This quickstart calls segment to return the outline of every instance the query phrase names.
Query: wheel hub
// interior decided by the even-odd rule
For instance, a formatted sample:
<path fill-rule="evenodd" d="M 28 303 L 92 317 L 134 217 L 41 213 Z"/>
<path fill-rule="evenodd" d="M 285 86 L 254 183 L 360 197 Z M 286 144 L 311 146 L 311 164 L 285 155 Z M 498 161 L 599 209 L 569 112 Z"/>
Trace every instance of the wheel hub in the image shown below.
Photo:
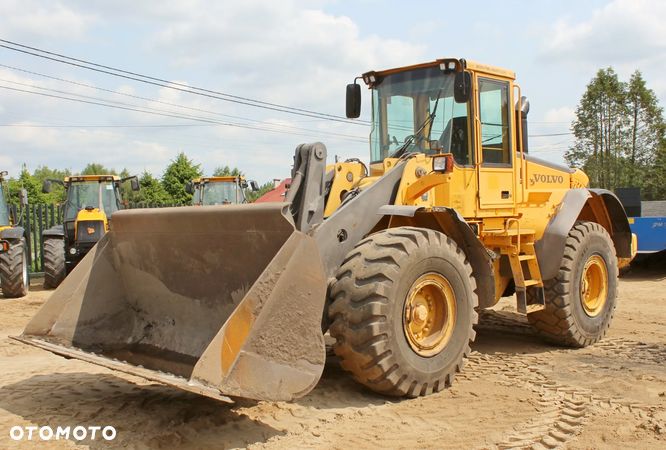
<path fill-rule="evenodd" d="M 414 321 L 420 323 L 422 323 L 426 321 L 428 314 L 428 309 L 426 306 L 419 304 L 416 308 L 414 312 Z"/>
<path fill-rule="evenodd" d="M 599 255 L 592 255 L 587 261 L 582 271 L 580 287 L 580 296 L 584 310 L 588 316 L 594 317 L 600 314 L 603 309 L 607 299 L 608 287 L 608 272 L 604 259 Z"/>
<path fill-rule="evenodd" d="M 427 273 L 418 278 L 413 284 L 405 301 L 403 322 L 405 335 L 409 344 L 414 351 L 421 356 L 428 357 L 438 354 L 448 343 L 454 330 L 456 318 L 456 301 L 454 292 L 448 280 L 440 274 L 432 273 Z"/>

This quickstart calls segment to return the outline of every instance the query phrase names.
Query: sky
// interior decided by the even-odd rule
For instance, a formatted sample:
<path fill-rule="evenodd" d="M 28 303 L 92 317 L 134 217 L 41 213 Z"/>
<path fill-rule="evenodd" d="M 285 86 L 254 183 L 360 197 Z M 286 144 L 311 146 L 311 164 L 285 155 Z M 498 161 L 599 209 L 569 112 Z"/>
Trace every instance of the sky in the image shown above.
<path fill-rule="evenodd" d="M 612 66 L 624 80 L 639 69 L 663 106 L 666 95 L 666 26 L 666 3 L 662 0 L 490 1 L 466 2 L 435 1 L 323 0 L 305 1 L 137 0 L 1 0 L 0 5 L 0 38 L 5 40 L 136 73 L 230 95 L 344 117 L 344 86 L 363 72 L 419 63 L 443 57 L 460 57 L 514 70 L 524 95 L 530 99 L 530 153 L 560 163 L 571 140 L 570 127 L 578 101 L 598 69 Z M 295 147 L 304 142 L 321 141 L 327 145 L 329 157 L 369 159 L 368 125 L 286 113 L 166 88 L 80 68 L 0 48 L 0 169 L 17 175 L 24 163 L 31 172 L 39 166 L 80 171 L 89 161 L 140 175 L 145 170 L 159 177 L 168 163 L 182 150 L 209 175 L 218 166 L 235 166 L 259 183 L 288 176 Z M 369 94 L 365 89 L 361 120 L 370 118 Z"/>

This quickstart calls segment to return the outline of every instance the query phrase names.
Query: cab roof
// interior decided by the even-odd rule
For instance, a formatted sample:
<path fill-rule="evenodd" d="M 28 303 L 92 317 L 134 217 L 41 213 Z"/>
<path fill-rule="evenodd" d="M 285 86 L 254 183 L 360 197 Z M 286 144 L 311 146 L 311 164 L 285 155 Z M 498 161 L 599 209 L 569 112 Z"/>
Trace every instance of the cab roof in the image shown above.
<path fill-rule="evenodd" d="M 71 176 L 65 177 L 64 182 L 67 183 L 77 182 L 96 181 L 110 181 L 119 182 L 121 178 L 115 175 L 77 175 L 75 176 Z"/>
<path fill-rule="evenodd" d="M 502 68 L 460 58 L 441 58 L 433 61 L 406 66 L 376 71 L 370 71 L 363 74 L 364 81 L 368 84 L 373 84 L 368 82 L 368 76 L 373 75 L 377 77 L 381 77 L 397 73 L 424 68 L 438 67 L 444 64 L 451 63 L 456 65 L 456 70 L 460 70 L 464 68 L 475 72 L 499 76 L 509 78 L 515 81 L 515 72 Z"/>
<path fill-rule="evenodd" d="M 245 180 L 245 177 L 241 176 L 213 176 L 209 177 L 204 177 L 196 178 L 191 181 L 196 184 L 204 183 L 227 182 L 234 182 L 237 178 L 241 181 Z"/>

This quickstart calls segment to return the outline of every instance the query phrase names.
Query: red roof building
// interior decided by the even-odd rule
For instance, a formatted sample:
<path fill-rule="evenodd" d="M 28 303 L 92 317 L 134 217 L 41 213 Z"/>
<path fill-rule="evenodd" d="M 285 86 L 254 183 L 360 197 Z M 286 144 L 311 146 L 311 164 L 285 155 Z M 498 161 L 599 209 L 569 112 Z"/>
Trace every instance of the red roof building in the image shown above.
<path fill-rule="evenodd" d="M 257 199 L 254 203 L 273 202 L 285 202 L 285 195 L 291 183 L 291 178 L 287 178 L 281 181 L 273 190 L 269 191 Z"/>

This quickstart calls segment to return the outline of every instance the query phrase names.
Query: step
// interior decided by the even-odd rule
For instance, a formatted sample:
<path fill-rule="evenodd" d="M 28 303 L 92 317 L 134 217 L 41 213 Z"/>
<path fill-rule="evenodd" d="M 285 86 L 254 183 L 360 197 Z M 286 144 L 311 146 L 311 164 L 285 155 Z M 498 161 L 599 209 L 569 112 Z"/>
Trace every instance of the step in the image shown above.
<path fill-rule="evenodd" d="M 532 260 L 536 259 L 536 256 L 532 254 L 526 254 L 522 255 L 519 255 L 519 261 L 523 261 Z"/>
<path fill-rule="evenodd" d="M 541 311 L 545 309 L 545 305 L 537 304 L 529 304 L 531 305 L 526 305 L 526 314 L 530 314 L 536 312 Z"/>
<path fill-rule="evenodd" d="M 537 280 L 529 279 L 531 280 L 525 280 L 524 283 L 525 287 L 533 286 L 542 284 L 541 283 L 541 281 Z"/>

